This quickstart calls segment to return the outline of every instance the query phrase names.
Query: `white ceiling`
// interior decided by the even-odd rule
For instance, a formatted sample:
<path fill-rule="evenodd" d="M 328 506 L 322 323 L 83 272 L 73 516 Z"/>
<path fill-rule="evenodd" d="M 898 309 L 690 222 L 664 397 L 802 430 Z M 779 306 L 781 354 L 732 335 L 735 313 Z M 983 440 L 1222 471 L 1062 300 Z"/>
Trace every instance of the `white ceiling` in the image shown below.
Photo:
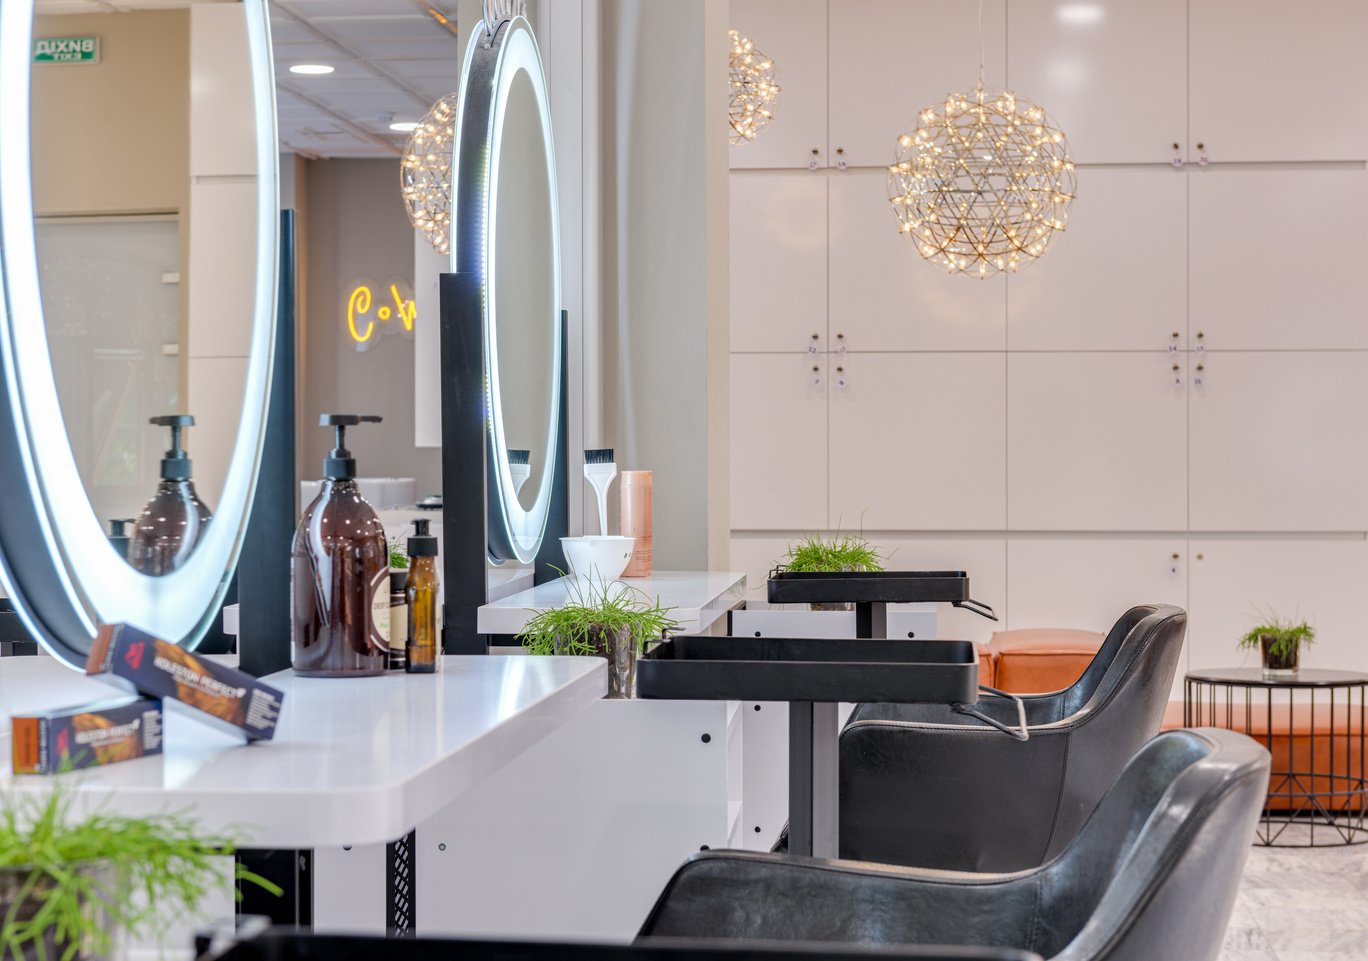
<path fill-rule="evenodd" d="M 276 70 L 281 148 L 310 157 L 387 157 L 400 155 L 409 135 L 388 130 L 391 121 L 419 120 L 432 103 L 456 89 L 463 51 L 455 34 L 456 0 L 269 0 Z M 38 13 L 114 13 L 135 9 L 183 8 L 197 2 L 226 2 L 222 0 L 35 0 Z M 322 63 L 335 67 L 333 74 L 312 77 L 288 73 L 289 66 L 302 63 Z"/>

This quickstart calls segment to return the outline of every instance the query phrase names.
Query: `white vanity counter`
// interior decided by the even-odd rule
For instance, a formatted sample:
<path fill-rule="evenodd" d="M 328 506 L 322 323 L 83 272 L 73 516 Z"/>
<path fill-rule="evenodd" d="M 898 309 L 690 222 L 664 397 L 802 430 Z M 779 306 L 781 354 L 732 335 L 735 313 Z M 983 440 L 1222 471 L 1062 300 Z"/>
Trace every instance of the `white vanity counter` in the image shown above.
<path fill-rule="evenodd" d="M 621 579 L 612 584 L 622 584 L 641 592 L 651 600 L 673 609 L 670 614 L 680 625 L 679 633 L 691 634 L 705 632 L 730 609 L 745 599 L 746 574 L 732 572 L 656 572 L 646 577 Z M 481 634 L 518 634 L 536 612 L 563 606 L 571 600 L 575 577 L 563 577 L 483 605 L 478 609 L 477 629 Z"/>
<path fill-rule="evenodd" d="M 247 745 L 200 722 L 185 706 L 167 701 L 164 755 L 84 770 L 61 778 L 82 803 L 136 816 L 187 810 L 210 830 L 239 827 L 253 847 L 300 848 L 387 842 L 398 838 L 536 744 L 606 693 L 606 662 L 597 658 L 448 656 L 435 676 L 394 673 L 383 677 L 348 679 L 301 678 L 286 670 L 264 679 L 285 692 L 285 703 L 274 740 Z M 115 688 L 72 672 L 48 656 L 0 658 L 0 792 L 46 791 L 53 777 L 11 775 L 8 719 L 16 712 L 63 707 L 120 695 Z"/>

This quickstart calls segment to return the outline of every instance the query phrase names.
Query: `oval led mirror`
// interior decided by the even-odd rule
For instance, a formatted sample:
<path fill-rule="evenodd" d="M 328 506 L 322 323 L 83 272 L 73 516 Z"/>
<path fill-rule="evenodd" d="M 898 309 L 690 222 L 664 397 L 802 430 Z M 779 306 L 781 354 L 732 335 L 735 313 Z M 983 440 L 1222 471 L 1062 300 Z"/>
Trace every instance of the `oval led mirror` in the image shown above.
<path fill-rule="evenodd" d="M 115 14 L 35 13 L 35 0 L 4 0 L 0 7 L 0 478 L 0 583 L 31 633 L 55 656 L 80 668 L 100 623 L 128 622 L 192 647 L 218 612 L 236 559 L 255 486 L 270 378 L 279 240 L 274 91 L 266 0 L 140 8 Z M 126 519 L 131 543 L 110 540 L 109 521 Z"/>
<path fill-rule="evenodd" d="M 475 274 L 482 290 L 485 340 L 484 369 L 488 435 L 488 544 L 493 559 L 531 563 L 537 555 L 549 518 L 559 431 L 563 351 L 556 179 L 548 94 L 539 51 L 528 20 L 520 15 L 502 21 L 491 17 L 473 29 L 459 87 L 452 254 L 453 271 Z"/>

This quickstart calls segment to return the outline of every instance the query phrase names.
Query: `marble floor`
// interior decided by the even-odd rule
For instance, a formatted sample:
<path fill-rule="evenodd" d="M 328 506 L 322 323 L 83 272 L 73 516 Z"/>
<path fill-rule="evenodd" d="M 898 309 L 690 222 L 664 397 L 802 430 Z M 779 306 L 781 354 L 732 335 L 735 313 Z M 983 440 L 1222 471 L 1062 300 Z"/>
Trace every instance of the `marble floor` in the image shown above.
<path fill-rule="evenodd" d="M 1308 849 L 1252 847 L 1220 961 L 1368 961 L 1368 844 L 1358 846 Z"/>

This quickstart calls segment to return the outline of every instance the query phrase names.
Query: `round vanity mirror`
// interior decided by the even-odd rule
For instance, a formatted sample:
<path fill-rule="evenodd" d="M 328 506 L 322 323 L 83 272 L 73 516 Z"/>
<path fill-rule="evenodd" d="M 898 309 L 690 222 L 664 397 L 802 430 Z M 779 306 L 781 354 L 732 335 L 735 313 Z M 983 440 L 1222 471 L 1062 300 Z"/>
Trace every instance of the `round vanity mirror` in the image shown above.
<path fill-rule="evenodd" d="M 198 643 L 218 611 L 239 550 L 257 473 L 270 377 L 277 272 L 278 210 L 274 97 L 266 0 L 221 3 L 139 4 L 121 13 L 63 13 L 70 5 L 4 0 L 0 7 L 0 365 L 0 583 L 31 633 L 61 660 L 82 667 L 99 624 L 128 622 L 190 647 Z"/>
<path fill-rule="evenodd" d="M 477 276 L 482 290 L 488 435 L 489 548 L 494 560 L 534 561 L 547 525 L 559 435 L 563 340 L 556 182 L 548 96 L 539 51 L 528 21 L 520 15 L 489 26 L 487 21 L 474 27 L 460 84 L 452 269 Z"/>

